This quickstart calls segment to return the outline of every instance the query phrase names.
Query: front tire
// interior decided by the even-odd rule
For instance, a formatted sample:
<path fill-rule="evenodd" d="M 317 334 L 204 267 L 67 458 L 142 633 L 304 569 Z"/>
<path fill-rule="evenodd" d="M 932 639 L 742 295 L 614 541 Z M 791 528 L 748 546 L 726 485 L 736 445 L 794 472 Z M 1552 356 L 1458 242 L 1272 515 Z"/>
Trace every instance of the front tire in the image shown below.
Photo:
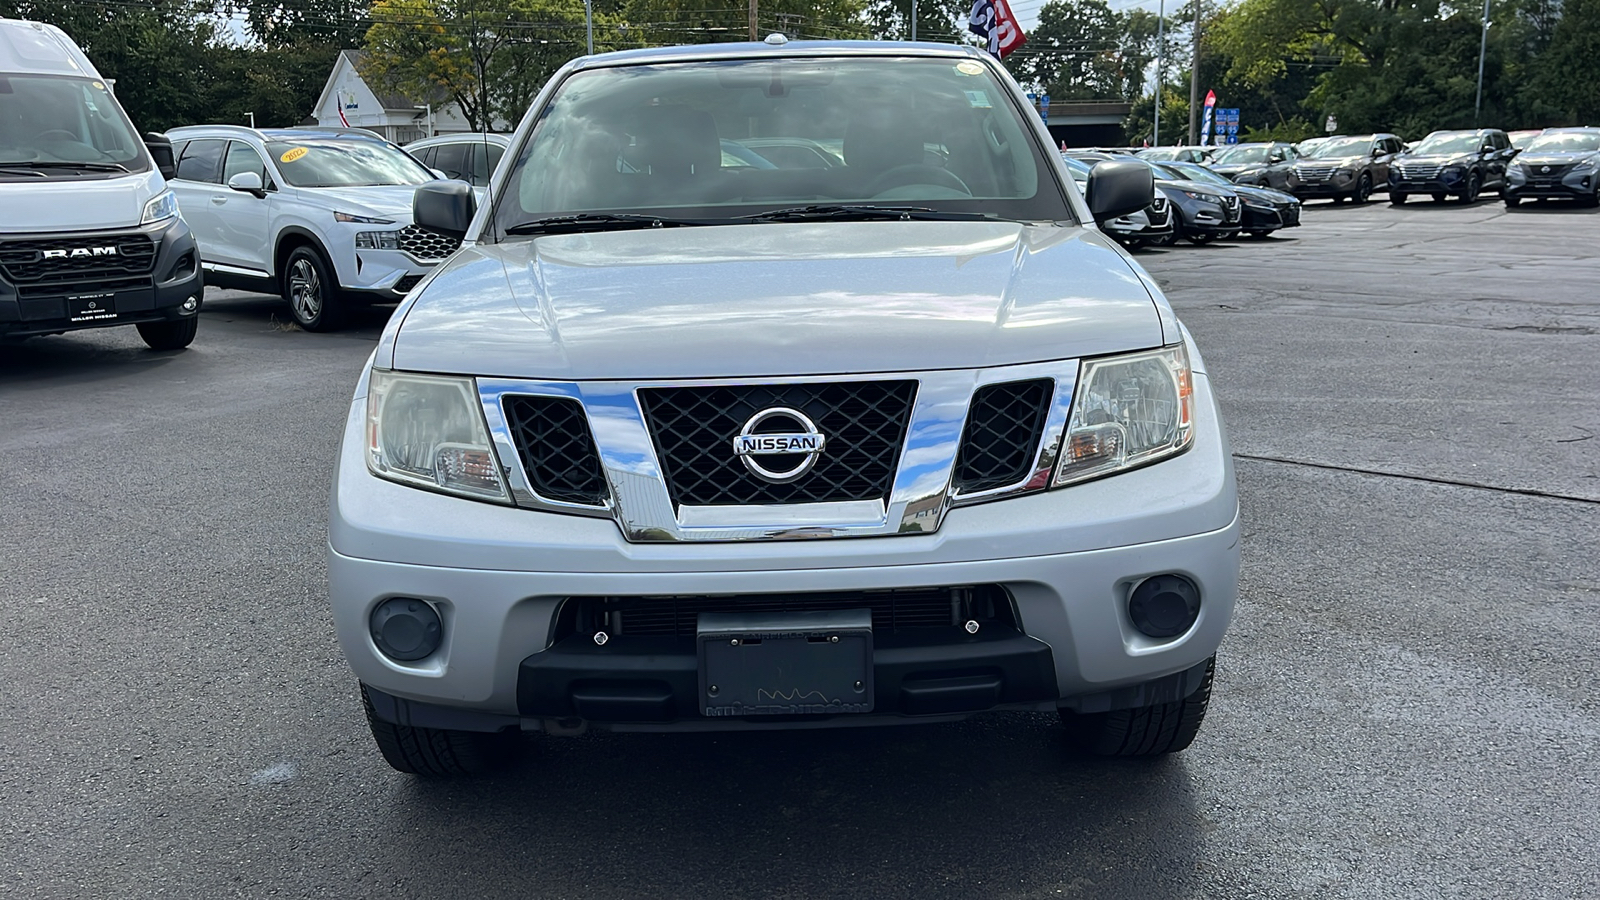
<path fill-rule="evenodd" d="M 1447 198 L 1447 194 L 1443 192 L 1435 192 L 1431 194 L 1432 200 L 1437 203 L 1443 203 Z"/>
<path fill-rule="evenodd" d="M 1502 199 L 1506 208 L 1515 208 L 1520 205 L 1521 199 L 1517 197 L 1508 195 L 1502 192 Z"/>
<path fill-rule="evenodd" d="M 1474 172 L 1469 175 L 1466 191 L 1459 198 L 1460 204 L 1467 205 L 1472 203 L 1477 200 L 1481 187 L 1481 176 Z"/>
<path fill-rule="evenodd" d="M 1404 193 L 1398 193 L 1391 191 L 1389 195 L 1389 200 L 1392 205 L 1402 205 L 1408 200 L 1408 195 Z"/>
<path fill-rule="evenodd" d="M 1100 713 L 1084 714 L 1066 710 L 1059 711 L 1070 744 L 1083 753 L 1094 756 L 1135 758 L 1157 756 L 1182 751 L 1191 745 L 1203 722 L 1208 707 L 1215 666 L 1215 656 L 1208 663 L 1200 686 L 1186 698 L 1173 702 Z"/>
<path fill-rule="evenodd" d="M 198 316 L 192 316 L 185 319 L 170 321 L 142 323 L 136 325 L 139 335 L 150 349 L 158 351 L 172 351 L 186 348 L 195 338 L 198 325 Z"/>
<path fill-rule="evenodd" d="M 398 772 L 426 777 L 445 778 L 481 774 L 499 767 L 509 756 L 519 735 L 512 733 L 483 733 L 397 725 L 381 720 L 376 715 L 364 683 L 361 690 L 364 709 L 373 738 L 386 762 Z"/>
<path fill-rule="evenodd" d="M 310 246 L 301 246 L 295 248 L 287 257 L 283 271 L 281 292 L 297 324 L 306 331 L 319 332 L 335 330 L 343 324 L 345 309 L 337 290 L 337 281 L 331 275 L 331 270 L 319 252 Z"/>
<path fill-rule="evenodd" d="M 1365 204 L 1369 198 L 1372 191 L 1372 181 L 1369 174 L 1364 173 L 1358 182 L 1357 188 L 1351 197 L 1353 203 L 1358 204 Z"/>

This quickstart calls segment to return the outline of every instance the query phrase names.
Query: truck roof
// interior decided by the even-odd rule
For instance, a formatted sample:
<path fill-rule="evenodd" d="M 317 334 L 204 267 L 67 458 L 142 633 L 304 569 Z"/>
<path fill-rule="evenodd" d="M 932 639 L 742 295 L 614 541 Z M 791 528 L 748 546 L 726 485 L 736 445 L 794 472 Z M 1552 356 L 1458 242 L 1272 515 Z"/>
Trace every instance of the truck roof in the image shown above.
<path fill-rule="evenodd" d="M 59 28 L 51 24 L 24 20 L 0 18 L 0 74 L 41 74 L 86 77 L 98 79 L 103 78 L 79 47 Z"/>

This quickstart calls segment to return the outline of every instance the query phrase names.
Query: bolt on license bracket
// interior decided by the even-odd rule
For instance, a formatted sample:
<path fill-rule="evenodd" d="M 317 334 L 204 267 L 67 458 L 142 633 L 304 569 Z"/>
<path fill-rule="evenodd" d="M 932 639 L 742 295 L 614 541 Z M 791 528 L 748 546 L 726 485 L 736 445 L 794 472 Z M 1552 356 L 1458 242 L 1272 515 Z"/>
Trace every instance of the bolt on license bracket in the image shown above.
<path fill-rule="evenodd" d="M 825 715 L 873 711 L 873 649 L 871 611 L 859 610 L 815 612 L 701 613 L 697 622 L 700 704 L 705 716 Z"/>

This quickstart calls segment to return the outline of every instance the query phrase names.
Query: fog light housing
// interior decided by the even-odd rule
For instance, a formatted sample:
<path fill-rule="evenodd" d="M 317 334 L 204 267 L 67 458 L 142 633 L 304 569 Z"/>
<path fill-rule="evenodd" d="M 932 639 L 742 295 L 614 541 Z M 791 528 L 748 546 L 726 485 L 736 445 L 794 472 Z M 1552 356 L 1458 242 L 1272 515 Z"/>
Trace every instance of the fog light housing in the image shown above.
<path fill-rule="evenodd" d="M 190 296 L 183 301 L 181 305 L 184 312 L 193 312 L 199 307 L 199 299 L 195 296 Z"/>
<path fill-rule="evenodd" d="M 1131 593 L 1128 603 L 1128 612 L 1131 623 L 1143 634 L 1153 638 L 1171 638 L 1187 632 L 1198 618 L 1201 603 L 1199 589 L 1191 580 L 1180 575 L 1166 574 L 1145 579 Z"/>
<path fill-rule="evenodd" d="M 369 629 L 375 645 L 386 656 L 397 661 L 416 661 L 431 655 L 440 645 L 442 638 L 442 624 L 436 609 L 426 601 L 412 598 L 391 598 L 375 607 L 369 619 Z"/>

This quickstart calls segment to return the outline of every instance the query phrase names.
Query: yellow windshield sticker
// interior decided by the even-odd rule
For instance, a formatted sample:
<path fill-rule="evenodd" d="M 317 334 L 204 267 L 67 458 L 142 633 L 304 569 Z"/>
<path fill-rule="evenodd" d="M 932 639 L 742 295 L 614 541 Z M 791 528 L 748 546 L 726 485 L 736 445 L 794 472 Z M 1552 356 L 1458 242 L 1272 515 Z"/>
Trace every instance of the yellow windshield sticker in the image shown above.
<path fill-rule="evenodd" d="M 983 70 L 983 66 L 979 63 L 971 61 L 963 61 L 955 65 L 955 70 L 962 75 L 973 76 L 982 74 Z"/>
<path fill-rule="evenodd" d="M 100 90 L 104 90 L 105 88 L 104 83 L 97 81 L 92 82 L 93 87 Z"/>
<path fill-rule="evenodd" d="M 296 147 L 286 151 L 281 155 L 280 160 L 284 163 L 292 163 L 306 155 L 309 152 L 307 147 Z"/>

